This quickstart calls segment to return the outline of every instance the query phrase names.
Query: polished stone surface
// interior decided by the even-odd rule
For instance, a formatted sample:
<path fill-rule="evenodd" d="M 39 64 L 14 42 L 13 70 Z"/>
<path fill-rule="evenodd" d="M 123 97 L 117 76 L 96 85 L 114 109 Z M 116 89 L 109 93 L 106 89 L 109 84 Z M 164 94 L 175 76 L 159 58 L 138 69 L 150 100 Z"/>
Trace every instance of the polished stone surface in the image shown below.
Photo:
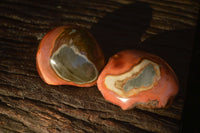
<path fill-rule="evenodd" d="M 132 89 L 136 89 L 142 87 L 142 86 L 147 87 L 153 83 L 154 78 L 156 74 L 156 73 L 152 64 L 147 65 L 145 68 L 144 68 L 140 74 L 133 78 L 129 79 L 123 87 L 124 91 L 128 91 Z"/>
<path fill-rule="evenodd" d="M 64 44 L 58 48 L 52 55 L 50 59 L 50 62 L 51 66 L 53 69 L 57 74 L 59 76 L 63 79 L 67 80 L 68 81 L 72 81 L 78 83 L 82 83 L 91 82 L 97 78 L 98 73 L 93 63 L 92 63 L 84 56 L 79 53 L 76 53 L 74 48 L 73 47 L 69 47 L 65 44 Z"/>

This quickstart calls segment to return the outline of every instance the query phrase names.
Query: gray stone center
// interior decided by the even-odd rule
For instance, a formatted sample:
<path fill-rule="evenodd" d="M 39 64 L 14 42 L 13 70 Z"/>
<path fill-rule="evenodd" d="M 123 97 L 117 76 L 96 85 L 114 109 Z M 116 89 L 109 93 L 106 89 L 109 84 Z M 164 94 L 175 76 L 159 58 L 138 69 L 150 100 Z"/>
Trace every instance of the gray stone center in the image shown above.
<path fill-rule="evenodd" d="M 94 65 L 90 62 L 84 57 L 74 52 L 74 50 L 66 45 L 63 44 L 62 46 L 55 51 L 52 55 L 50 59 L 50 62 L 51 66 L 56 73 L 63 79 L 69 81 L 73 81 L 73 82 L 81 84 L 90 82 L 94 81 L 97 77 L 98 73 Z"/>
<path fill-rule="evenodd" d="M 128 80 L 124 86 L 123 87 L 124 91 L 126 91 L 126 92 L 132 89 L 134 89 L 142 87 L 142 86 L 147 87 L 153 83 L 154 78 L 156 74 L 156 73 L 152 64 L 150 64 L 146 66 L 139 75 L 134 78 Z"/>

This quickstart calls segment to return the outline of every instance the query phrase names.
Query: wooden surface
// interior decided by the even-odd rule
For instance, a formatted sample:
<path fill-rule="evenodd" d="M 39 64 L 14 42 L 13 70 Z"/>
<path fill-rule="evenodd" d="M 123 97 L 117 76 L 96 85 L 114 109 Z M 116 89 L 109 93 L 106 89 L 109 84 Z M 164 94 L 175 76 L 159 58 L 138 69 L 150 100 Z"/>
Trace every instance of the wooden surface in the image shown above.
<path fill-rule="evenodd" d="M 180 129 L 181 116 L 184 104 L 184 98 L 187 82 L 190 61 L 192 53 L 194 35 L 199 7 L 198 0 L 140 0 L 136 1 L 132 0 L 69 0 L 51 0 L 45 1 L 37 0 L 33 1 L 23 0 L 1 0 L 0 3 L 0 132 L 3 133 L 49 133 L 82 132 L 156 132 L 177 133 Z M 140 49 L 151 53 L 156 54 L 164 59 L 170 64 L 177 74 L 180 82 L 180 90 L 171 107 L 167 109 L 148 109 L 140 107 L 126 111 L 122 111 L 119 107 L 106 102 L 98 90 L 96 86 L 88 88 L 81 88 L 70 86 L 51 86 L 44 83 L 39 76 L 36 70 L 35 63 L 35 58 L 39 42 L 45 33 L 57 26 L 70 24 L 76 25 L 87 28 L 96 38 L 104 52 L 107 61 L 112 54 L 124 49 Z"/>

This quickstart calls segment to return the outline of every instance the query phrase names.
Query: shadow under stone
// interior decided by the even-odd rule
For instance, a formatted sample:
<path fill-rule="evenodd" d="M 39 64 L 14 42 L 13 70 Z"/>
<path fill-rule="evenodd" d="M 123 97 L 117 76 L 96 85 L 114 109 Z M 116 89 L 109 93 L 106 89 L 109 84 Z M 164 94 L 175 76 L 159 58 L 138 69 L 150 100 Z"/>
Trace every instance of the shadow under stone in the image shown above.
<path fill-rule="evenodd" d="M 152 18 L 152 9 L 146 4 L 140 2 L 136 2 L 136 3 L 128 5 L 126 5 L 117 10 L 113 12 L 108 14 L 100 20 L 99 21 L 98 23 L 93 25 L 90 32 L 93 34 L 103 51 L 105 55 L 106 59 L 118 52 L 125 49 L 135 49 L 139 43 L 142 35 L 145 31 L 146 29 L 149 25 Z"/>
<path fill-rule="evenodd" d="M 179 80 L 180 86 L 180 92 L 182 95 L 187 86 L 188 76 L 192 52 L 194 41 L 194 37 L 195 29 L 188 29 L 178 30 L 166 32 L 161 33 L 150 38 L 141 43 L 140 39 L 142 35 L 150 24 L 152 17 L 152 9 L 148 5 L 141 2 L 137 2 L 132 4 L 124 6 L 117 10 L 113 12 L 108 14 L 104 17 L 96 24 L 93 25 L 90 32 L 94 35 L 103 51 L 107 61 L 110 56 L 115 54 L 120 51 L 127 49 L 136 49 L 148 52 L 159 56 L 168 62 L 168 63 L 173 69 L 177 75 Z"/>
<path fill-rule="evenodd" d="M 182 30 L 178 30 L 166 32 L 157 35 L 153 37 L 149 38 L 142 43 L 140 45 L 139 49 L 156 55 L 164 59 L 173 69 L 177 75 L 178 79 L 179 79 L 180 91 L 181 94 L 184 94 L 187 87 L 189 71 L 190 64 L 191 62 L 192 52 L 194 44 L 195 29 L 184 29 Z"/>

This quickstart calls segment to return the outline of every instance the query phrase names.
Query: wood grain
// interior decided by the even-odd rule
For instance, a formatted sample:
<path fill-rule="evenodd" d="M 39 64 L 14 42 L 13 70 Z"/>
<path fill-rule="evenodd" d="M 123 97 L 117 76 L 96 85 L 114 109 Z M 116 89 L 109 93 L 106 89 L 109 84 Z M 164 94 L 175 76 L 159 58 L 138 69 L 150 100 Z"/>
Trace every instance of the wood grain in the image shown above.
<path fill-rule="evenodd" d="M 109 0 L 105 1 L 99 0 L 76 0 L 66 1 L 58 0 L 42 1 L 38 0 L 32 1 L 20 0 L 1 0 L 0 5 L 0 132 L 19 133 L 23 132 L 32 133 L 45 133 L 86 132 L 158 132 L 175 133 L 179 131 L 182 111 L 184 104 L 184 99 L 190 60 L 192 54 L 193 40 L 199 7 L 198 0 L 161 0 Z M 124 112 L 120 108 L 105 101 L 96 86 L 88 88 L 81 88 L 70 86 L 51 86 L 44 83 L 38 75 L 35 65 L 35 58 L 39 42 L 46 32 L 57 26 L 69 24 L 76 25 L 87 28 L 97 39 L 105 54 L 107 60 L 113 54 L 123 49 L 133 48 L 145 50 L 158 55 L 165 59 L 173 68 L 179 77 L 180 83 L 180 92 L 169 109 L 150 109 L 139 107 Z"/>

